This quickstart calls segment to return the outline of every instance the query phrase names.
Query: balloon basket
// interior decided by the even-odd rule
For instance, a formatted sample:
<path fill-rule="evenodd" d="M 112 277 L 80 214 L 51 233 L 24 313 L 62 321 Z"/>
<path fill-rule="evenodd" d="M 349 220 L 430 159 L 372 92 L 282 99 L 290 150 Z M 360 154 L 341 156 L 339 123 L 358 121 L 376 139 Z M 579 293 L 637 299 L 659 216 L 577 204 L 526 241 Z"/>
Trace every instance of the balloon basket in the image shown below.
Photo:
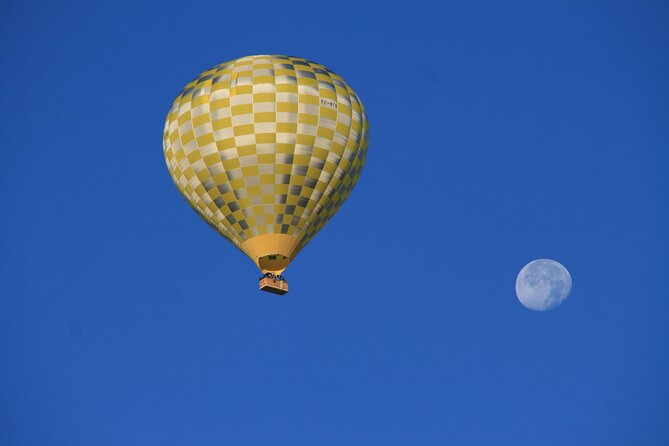
<path fill-rule="evenodd" d="M 259 279 L 259 290 L 279 295 L 287 294 L 288 290 L 288 282 L 281 276 L 276 276 L 269 273 Z"/>

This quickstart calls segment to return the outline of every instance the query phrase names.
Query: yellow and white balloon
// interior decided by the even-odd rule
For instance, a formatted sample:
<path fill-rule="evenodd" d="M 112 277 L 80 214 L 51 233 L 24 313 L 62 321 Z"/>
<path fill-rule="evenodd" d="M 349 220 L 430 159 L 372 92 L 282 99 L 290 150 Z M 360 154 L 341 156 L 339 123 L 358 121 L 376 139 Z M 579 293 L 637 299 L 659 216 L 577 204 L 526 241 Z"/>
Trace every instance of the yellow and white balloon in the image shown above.
<path fill-rule="evenodd" d="M 263 272 L 281 273 L 302 249 L 338 210 L 357 182 L 365 162 L 368 140 L 368 123 L 363 105 L 356 94 L 341 77 L 321 65 L 302 58 L 277 55 L 259 55 L 240 58 L 214 67 L 204 72 L 186 86 L 174 101 L 166 119 L 163 142 L 165 160 L 174 183 L 192 207 L 207 223 L 251 258 Z"/>

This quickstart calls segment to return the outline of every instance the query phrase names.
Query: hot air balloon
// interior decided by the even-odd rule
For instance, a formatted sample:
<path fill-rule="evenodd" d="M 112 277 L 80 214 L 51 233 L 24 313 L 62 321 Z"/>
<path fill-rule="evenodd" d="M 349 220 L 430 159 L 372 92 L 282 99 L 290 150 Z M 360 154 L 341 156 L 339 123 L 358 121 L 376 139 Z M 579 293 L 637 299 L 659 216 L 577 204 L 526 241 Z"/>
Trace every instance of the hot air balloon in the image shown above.
<path fill-rule="evenodd" d="M 368 143 L 368 123 L 363 105 L 357 95 L 340 76 L 321 65 L 302 58 L 279 55 L 259 55 L 239 58 L 216 66 L 204 72 L 186 86 L 173 102 L 165 123 L 163 145 L 165 160 L 174 183 L 193 209 L 214 229 L 248 256 L 261 269 L 260 289 L 278 294 L 287 293 L 288 285 L 282 275 L 287 266 L 338 210 L 356 184 L 365 162 Z"/>

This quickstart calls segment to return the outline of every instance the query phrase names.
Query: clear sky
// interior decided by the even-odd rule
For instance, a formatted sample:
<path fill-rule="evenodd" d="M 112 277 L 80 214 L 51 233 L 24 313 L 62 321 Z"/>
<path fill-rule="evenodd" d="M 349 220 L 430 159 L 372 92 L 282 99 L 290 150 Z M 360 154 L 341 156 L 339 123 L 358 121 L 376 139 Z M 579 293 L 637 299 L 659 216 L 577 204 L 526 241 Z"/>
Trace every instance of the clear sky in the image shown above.
<path fill-rule="evenodd" d="M 306 1 L 20 2 L 0 2 L 0 210 L 0 444 L 13 446 L 352 445 L 669 445 L 669 263 L 667 259 L 669 216 L 669 7 L 662 1 L 419 2 Z M 172 101 L 186 83 L 215 64 L 248 54 L 288 54 L 315 60 L 343 76 L 365 103 L 370 121 L 370 146 L 365 171 L 345 206 L 285 271 L 292 291 L 282 298 L 258 292 L 256 266 L 213 231 L 189 208 L 170 180 L 162 155 L 163 122 Z M 513 293 L 516 275 L 527 261 L 548 257 L 563 263 L 574 277 L 571 297 L 553 312 L 534 313 L 521 306 Z"/>

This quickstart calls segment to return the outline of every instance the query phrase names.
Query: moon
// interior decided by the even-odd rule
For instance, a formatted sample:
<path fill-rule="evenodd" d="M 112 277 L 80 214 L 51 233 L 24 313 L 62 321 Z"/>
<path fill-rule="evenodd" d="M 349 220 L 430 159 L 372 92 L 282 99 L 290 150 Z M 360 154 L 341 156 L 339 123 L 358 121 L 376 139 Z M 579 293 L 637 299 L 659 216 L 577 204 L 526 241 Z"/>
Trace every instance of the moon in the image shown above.
<path fill-rule="evenodd" d="M 518 275 L 516 281 L 516 293 L 519 300 L 522 305 L 531 310 L 538 311 L 548 311 L 557 307 L 565 301 L 569 295 L 572 287 L 572 279 L 567 269 L 562 265 L 554 260 L 546 259 L 539 259 L 531 262 L 524 266 Z"/>

